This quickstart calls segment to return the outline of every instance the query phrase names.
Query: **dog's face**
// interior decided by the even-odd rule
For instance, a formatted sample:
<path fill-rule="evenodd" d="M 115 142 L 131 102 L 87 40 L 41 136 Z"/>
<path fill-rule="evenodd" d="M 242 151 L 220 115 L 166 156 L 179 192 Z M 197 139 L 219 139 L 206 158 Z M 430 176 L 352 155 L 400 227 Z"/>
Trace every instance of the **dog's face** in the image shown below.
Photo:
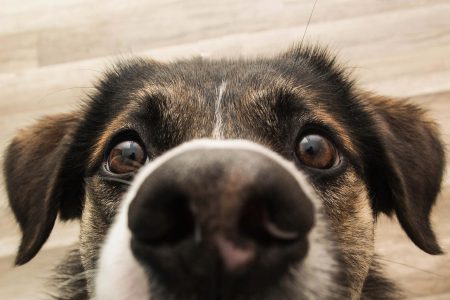
<path fill-rule="evenodd" d="M 10 203 L 24 234 L 16 262 L 22 265 L 36 254 L 49 235 L 58 214 L 62 220 L 77 218 L 81 219 L 80 256 L 89 295 L 104 299 L 292 299 L 360 297 L 373 268 L 374 222 L 379 213 L 396 214 L 404 230 L 415 244 L 428 253 L 435 254 L 440 252 L 429 222 L 430 211 L 440 187 L 444 162 L 443 149 L 434 125 L 417 107 L 358 91 L 327 54 L 319 49 L 294 49 L 272 59 L 211 61 L 198 59 L 167 64 L 144 60 L 136 60 L 121 64 L 107 74 L 97 87 L 97 91 L 79 112 L 47 118 L 19 134 L 8 149 L 5 168 Z"/>

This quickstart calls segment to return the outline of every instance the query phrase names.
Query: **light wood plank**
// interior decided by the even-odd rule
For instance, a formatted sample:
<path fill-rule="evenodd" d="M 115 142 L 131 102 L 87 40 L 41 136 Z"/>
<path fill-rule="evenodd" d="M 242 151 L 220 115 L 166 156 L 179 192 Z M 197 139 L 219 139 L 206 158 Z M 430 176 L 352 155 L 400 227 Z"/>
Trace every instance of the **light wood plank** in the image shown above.
<path fill-rule="evenodd" d="M 312 1 L 245 1 L 231 0 L 212 3 L 204 0 L 190 1 L 112 1 L 100 0 L 93 6 L 87 1 L 47 1 L 38 5 L 18 5 L 14 2 L 6 1 L 0 11 L 0 44 L 9 44 L 3 52 L 0 47 L 0 72 L 29 68 L 37 65 L 45 65 L 116 54 L 140 52 L 144 50 L 244 32 L 255 32 L 302 25 L 306 23 L 312 7 Z M 446 2 L 445 0 L 411 1 L 320 1 L 311 24 L 352 17 L 401 11 L 407 8 L 419 8 Z M 31 52 L 29 55 L 24 56 L 24 52 Z M 299 30 L 298 37 L 303 32 Z"/>

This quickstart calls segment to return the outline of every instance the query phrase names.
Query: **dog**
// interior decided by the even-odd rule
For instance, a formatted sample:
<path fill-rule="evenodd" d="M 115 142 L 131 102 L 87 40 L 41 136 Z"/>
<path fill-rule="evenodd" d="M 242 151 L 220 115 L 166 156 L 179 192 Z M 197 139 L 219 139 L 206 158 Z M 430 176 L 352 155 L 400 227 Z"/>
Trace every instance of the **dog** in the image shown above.
<path fill-rule="evenodd" d="M 442 253 L 430 224 L 430 212 L 439 192 L 445 164 L 444 150 L 436 124 L 418 106 L 366 92 L 358 87 L 327 49 L 317 46 L 295 46 L 281 54 L 270 58 L 213 60 L 201 58 L 164 63 L 138 58 L 120 62 L 105 73 L 94 91 L 78 111 L 46 117 L 17 135 L 6 151 L 4 170 L 10 206 L 21 228 L 22 238 L 16 259 L 16 265 L 23 265 L 35 256 L 50 235 L 56 219 L 81 221 L 79 244 L 59 266 L 52 281 L 58 287 L 52 296 L 56 299 L 172 299 L 176 300 L 193 299 L 397 299 L 402 292 L 384 275 L 374 252 L 374 228 L 378 214 L 395 215 L 411 241 L 428 254 Z"/>

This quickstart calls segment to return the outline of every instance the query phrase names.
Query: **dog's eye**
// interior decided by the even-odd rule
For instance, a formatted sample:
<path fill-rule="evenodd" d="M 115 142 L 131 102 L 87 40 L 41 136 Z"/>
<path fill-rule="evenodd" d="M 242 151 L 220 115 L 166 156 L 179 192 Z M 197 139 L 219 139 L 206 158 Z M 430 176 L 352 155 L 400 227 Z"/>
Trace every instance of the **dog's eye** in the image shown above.
<path fill-rule="evenodd" d="M 134 141 L 125 141 L 120 143 L 113 147 L 109 154 L 107 161 L 107 167 L 110 172 L 117 174 L 122 174 L 134 172 L 138 170 L 147 160 L 147 156 L 144 150 L 140 144 Z"/>
<path fill-rule="evenodd" d="M 299 161 L 303 164 L 309 167 L 319 169 L 328 169 L 334 166 L 339 162 L 339 158 L 338 153 L 333 143 L 326 138 L 320 135 L 316 134 L 309 134 L 301 137 L 298 141 L 296 146 L 295 153 Z"/>

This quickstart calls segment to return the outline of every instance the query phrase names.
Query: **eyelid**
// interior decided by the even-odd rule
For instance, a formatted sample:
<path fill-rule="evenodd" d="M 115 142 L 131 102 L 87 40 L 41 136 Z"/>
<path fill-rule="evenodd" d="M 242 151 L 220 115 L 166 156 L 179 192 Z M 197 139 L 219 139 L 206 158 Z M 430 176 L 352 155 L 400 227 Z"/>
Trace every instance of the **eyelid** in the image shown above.
<path fill-rule="evenodd" d="M 340 154 L 346 152 L 341 138 L 337 132 L 331 127 L 325 124 L 317 122 L 310 122 L 302 126 L 298 131 L 294 140 L 294 147 L 298 143 L 300 138 L 306 135 L 313 134 L 321 135 L 326 138 L 334 145 L 336 149 Z"/>

